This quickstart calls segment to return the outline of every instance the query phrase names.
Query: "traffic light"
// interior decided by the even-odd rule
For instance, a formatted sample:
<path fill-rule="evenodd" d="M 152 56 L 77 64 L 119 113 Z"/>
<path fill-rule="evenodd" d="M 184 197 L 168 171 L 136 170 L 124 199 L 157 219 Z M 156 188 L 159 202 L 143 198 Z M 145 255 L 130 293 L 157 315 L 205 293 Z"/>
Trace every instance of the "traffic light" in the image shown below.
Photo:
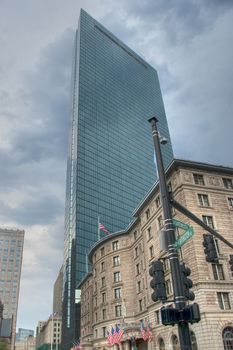
<path fill-rule="evenodd" d="M 170 307 L 162 307 L 161 310 L 161 316 L 162 324 L 165 325 L 174 325 L 178 323 L 179 321 L 179 312 L 176 308 Z"/>
<path fill-rule="evenodd" d="M 206 256 L 206 261 L 212 263 L 218 263 L 218 255 L 215 243 L 214 241 L 214 237 L 210 234 L 203 234 L 203 246 L 205 247 L 204 251 Z"/>
<path fill-rule="evenodd" d="M 187 277 L 190 276 L 191 272 L 190 268 L 184 265 L 186 264 L 182 263 L 180 264 L 182 275 L 182 279 L 184 291 L 184 295 L 186 299 L 193 301 L 195 299 L 195 295 L 191 290 L 190 292 L 190 288 L 192 288 L 193 284 L 192 280 L 189 278 Z"/>
<path fill-rule="evenodd" d="M 200 321 L 201 317 L 200 316 L 200 312 L 199 305 L 196 303 L 189 305 L 184 307 L 182 311 L 181 309 L 180 316 L 180 321 L 183 321 L 188 322 L 192 324 L 192 323 L 196 323 Z"/>
<path fill-rule="evenodd" d="M 163 264 L 160 260 L 152 262 L 149 272 L 149 273 L 153 278 L 150 283 L 151 288 L 155 289 L 151 296 L 152 300 L 155 302 L 159 300 L 164 301 L 167 299 L 166 289 L 165 285 L 164 270 Z"/>
<path fill-rule="evenodd" d="M 232 272 L 233 275 L 233 255 L 230 255 L 230 259 L 229 261 L 230 267 L 230 269 Z"/>

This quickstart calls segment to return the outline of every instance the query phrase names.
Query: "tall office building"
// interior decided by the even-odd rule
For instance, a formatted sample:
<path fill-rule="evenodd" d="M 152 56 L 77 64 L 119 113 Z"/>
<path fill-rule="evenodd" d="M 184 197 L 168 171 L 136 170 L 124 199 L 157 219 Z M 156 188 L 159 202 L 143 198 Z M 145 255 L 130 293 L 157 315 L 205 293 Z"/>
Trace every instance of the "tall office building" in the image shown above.
<path fill-rule="evenodd" d="M 22 261 L 23 250 L 24 236 L 24 231 L 11 229 L 0 229 L 0 298 L 4 306 L 3 313 L 3 319 L 11 319 L 13 315 L 13 333 L 15 334 L 16 319 L 17 317 L 18 301 Z"/>
<path fill-rule="evenodd" d="M 65 233 L 64 264 L 63 325 L 63 349 L 69 348 L 65 344 L 71 339 L 77 337 L 77 332 L 74 328 L 75 308 L 72 304 L 75 298 L 79 301 L 79 293 L 75 289 L 87 270 L 86 254 L 90 248 L 98 239 L 97 233 L 98 219 L 111 232 L 125 228 L 131 220 L 131 213 L 136 205 L 145 195 L 155 181 L 156 173 L 153 157 L 153 148 L 151 130 L 148 119 L 156 115 L 161 133 L 169 141 L 163 149 L 163 155 L 166 166 L 171 162 L 173 156 L 167 123 L 157 73 L 155 69 L 84 11 L 82 9 L 75 40 L 73 65 L 72 108 L 69 152 L 67 170 L 66 210 Z"/>
<path fill-rule="evenodd" d="M 0 229 L 0 298 L 4 306 L 3 318 L 11 318 L 12 314 L 17 315 L 18 300 L 21 270 L 23 249 L 24 237 L 24 231 L 9 229 Z"/>

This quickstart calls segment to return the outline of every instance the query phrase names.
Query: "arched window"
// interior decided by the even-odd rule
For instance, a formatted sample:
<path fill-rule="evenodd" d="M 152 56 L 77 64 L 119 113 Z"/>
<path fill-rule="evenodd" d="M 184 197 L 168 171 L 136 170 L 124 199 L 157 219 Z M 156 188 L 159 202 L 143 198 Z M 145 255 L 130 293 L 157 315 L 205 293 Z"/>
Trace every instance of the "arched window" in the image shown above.
<path fill-rule="evenodd" d="M 226 327 L 223 331 L 222 336 L 223 340 L 224 350 L 233 350 L 233 327 Z"/>
<path fill-rule="evenodd" d="M 159 346 L 159 350 L 165 350 L 165 344 L 163 339 L 161 338 L 160 337 L 158 342 Z"/>
<path fill-rule="evenodd" d="M 172 349 L 175 350 L 180 350 L 180 347 L 178 339 L 176 335 L 172 335 Z"/>
<path fill-rule="evenodd" d="M 192 350 L 198 350 L 196 338 L 195 333 L 192 331 L 190 331 L 190 335 L 191 339 Z"/>

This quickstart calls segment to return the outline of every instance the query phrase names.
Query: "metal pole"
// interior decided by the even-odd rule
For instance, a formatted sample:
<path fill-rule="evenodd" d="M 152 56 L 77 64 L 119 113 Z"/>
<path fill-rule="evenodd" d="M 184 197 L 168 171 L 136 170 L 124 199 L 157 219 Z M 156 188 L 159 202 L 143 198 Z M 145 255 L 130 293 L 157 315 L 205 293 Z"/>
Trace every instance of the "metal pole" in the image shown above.
<path fill-rule="evenodd" d="M 182 310 L 186 304 L 184 294 L 184 290 L 183 286 L 178 254 L 174 246 L 175 238 L 175 234 L 172 219 L 172 215 L 169 196 L 166 182 L 166 178 L 165 174 L 160 145 L 160 138 L 159 133 L 157 128 L 157 124 L 158 120 L 154 117 L 148 120 L 151 125 L 156 158 L 157 168 L 158 172 L 160 193 L 163 210 L 164 218 L 164 226 L 166 238 L 168 245 L 168 256 L 170 264 L 174 297 L 175 306 L 178 310 Z M 183 322 L 178 324 L 178 330 L 179 334 L 180 346 L 181 350 L 192 350 L 188 323 Z"/>

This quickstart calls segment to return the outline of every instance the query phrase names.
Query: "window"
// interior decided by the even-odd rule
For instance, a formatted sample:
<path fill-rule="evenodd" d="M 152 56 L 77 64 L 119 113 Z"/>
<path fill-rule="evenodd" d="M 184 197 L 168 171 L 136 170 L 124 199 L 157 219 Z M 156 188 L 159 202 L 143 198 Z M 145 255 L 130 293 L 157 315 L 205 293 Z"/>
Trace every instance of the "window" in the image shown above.
<path fill-rule="evenodd" d="M 193 174 L 194 182 L 195 184 L 204 186 L 205 185 L 204 180 L 204 176 L 200 174 Z"/>
<path fill-rule="evenodd" d="M 101 282 L 101 286 L 104 287 L 105 287 L 106 283 L 105 281 L 105 277 L 102 277 Z"/>
<path fill-rule="evenodd" d="M 117 317 L 121 317 L 122 315 L 122 309 L 121 305 L 116 305 L 115 308 L 115 316 Z"/>
<path fill-rule="evenodd" d="M 209 207 L 210 206 L 209 201 L 208 195 L 204 194 L 198 194 L 198 199 L 199 203 L 201 206 L 205 206 Z"/>
<path fill-rule="evenodd" d="M 160 215 L 157 220 L 158 220 L 158 225 L 160 230 L 163 226 L 163 220 L 162 215 Z"/>
<path fill-rule="evenodd" d="M 147 232 L 148 240 L 152 238 L 152 235 L 151 228 L 150 226 L 147 230 Z"/>
<path fill-rule="evenodd" d="M 142 309 L 142 299 L 140 299 L 139 302 L 139 311 L 142 311 L 143 307 Z"/>
<path fill-rule="evenodd" d="M 101 271 L 102 273 L 105 269 L 105 262 L 102 262 L 101 265 Z"/>
<path fill-rule="evenodd" d="M 137 231 L 134 231 L 134 240 L 138 239 L 137 238 Z"/>
<path fill-rule="evenodd" d="M 137 264 L 136 265 L 136 274 L 139 275 L 140 273 L 140 267 L 139 263 Z"/>
<path fill-rule="evenodd" d="M 113 266 L 119 266 L 120 264 L 120 257 L 118 256 L 114 256 L 113 259 Z"/>
<path fill-rule="evenodd" d="M 152 246 L 149 248 L 150 257 L 151 259 L 154 255 L 154 246 Z"/>
<path fill-rule="evenodd" d="M 161 321 L 160 310 L 156 310 L 155 313 L 155 319 L 157 324 L 161 324 Z"/>
<path fill-rule="evenodd" d="M 224 348 L 224 350 L 232 350 L 233 348 L 233 327 L 226 327 L 223 331 L 222 336 Z"/>
<path fill-rule="evenodd" d="M 195 333 L 192 331 L 190 331 L 191 342 L 192 350 L 198 350 L 196 338 Z"/>
<path fill-rule="evenodd" d="M 176 335 L 172 335 L 172 349 L 175 350 L 180 350 L 179 342 L 177 336 Z"/>
<path fill-rule="evenodd" d="M 164 270 L 165 272 L 169 270 L 169 260 L 168 259 L 164 259 L 163 262 Z"/>
<path fill-rule="evenodd" d="M 105 320 L 106 318 L 106 309 L 103 309 L 102 312 L 102 319 Z"/>
<path fill-rule="evenodd" d="M 138 281 L 137 283 L 138 289 L 139 294 L 141 291 L 141 281 Z"/>
<path fill-rule="evenodd" d="M 212 264 L 213 275 L 215 280 L 224 280 L 223 266 L 222 264 Z"/>
<path fill-rule="evenodd" d="M 213 217 L 211 216 L 202 215 L 202 219 L 205 224 L 214 229 L 214 226 Z"/>
<path fill-rule="evenodd" d="M 98 318 L 97 311 L 95 314 L 95 322 L 97 322 Z"/>
<path fill-rule="evenodd" d="M 233 208 L 233 198 L 232 197 L 228 197 L 228 203 L 229 207 Z"/>
<path fill-rule="evenodd" d="M 223 183 L 225 188 L 229 189 L 233 189 L 233 184 L 231 179 L 227 178 L 223 178 Z"/>
<path fill-rule="evenodd" d="M 107 328 L 106 327 L 102 327 L 102 333 L 104 338 L 108 337 L 107 336 Z"/>
<path fill-rule="evenodd" d="M 98 336 L 98 332 L 96 328 L 95 333 L 95 338 L 99 337 Z"/>
<path fill-rule="evenodd" d="M 159 208 L 161 204 L 160 197 L 159 195 L 155 200 L 156 208 Z"/>
<path fill-rule="evenodd" d="M 101 257 L 104 256 L 105 250 L 103 246 L 101 249 Z"/>
<path fill-rule="evenodd" d="M 159 346 L 159 350 L 165 350 L 165 344 L 163 339 L 161 338 L 160 337 L 158 342 Z"/>
<path fill-rule="evenodd" d="M 228 310 L 231 309 L 229 297 L 229 293 L 225 292 L 217 292 L 217 296 L 220 309 L 224 310 Z"/>
<path fill-rule="evenodd" d="M 116 241 L 112 242 L 112 248 L 114 251 L 119 249 L 119 241 Z"/>
<path fill-rule="evenodd" d="M 119 271 L 117 272 L 115 272 L 114 275 L 114 282 L 120 282 L 121 280 L 121 275 Z"/>
<path fill-rule="evenodd" d="M 167 295 L 173 294 L 172 293 L 172 287 L 171 282 L 169 279 L 165 281 L 165 287 Z"/>
<path fill-rule="evenodd" d="M 150 211 L 149 207 L 146 211 L 146 219 L 149 219 L 150 217 Z"/>
<path fill-rule="evenodd" d="M 102 293 L 102 303 L 105 303 L 106 301 L 106 293 Z"/>
<path fill-rule="evenodd" d="M 121 297 L 121 288 L 117 288 L 115 289 L 114 290 L 114 295 L 115 299 L 120 299 Z"/>
<path fill-rule="evenodd" d="M 139 257 L 138 256 L 138 247 L 135 247 L 135 258 Z"/>

